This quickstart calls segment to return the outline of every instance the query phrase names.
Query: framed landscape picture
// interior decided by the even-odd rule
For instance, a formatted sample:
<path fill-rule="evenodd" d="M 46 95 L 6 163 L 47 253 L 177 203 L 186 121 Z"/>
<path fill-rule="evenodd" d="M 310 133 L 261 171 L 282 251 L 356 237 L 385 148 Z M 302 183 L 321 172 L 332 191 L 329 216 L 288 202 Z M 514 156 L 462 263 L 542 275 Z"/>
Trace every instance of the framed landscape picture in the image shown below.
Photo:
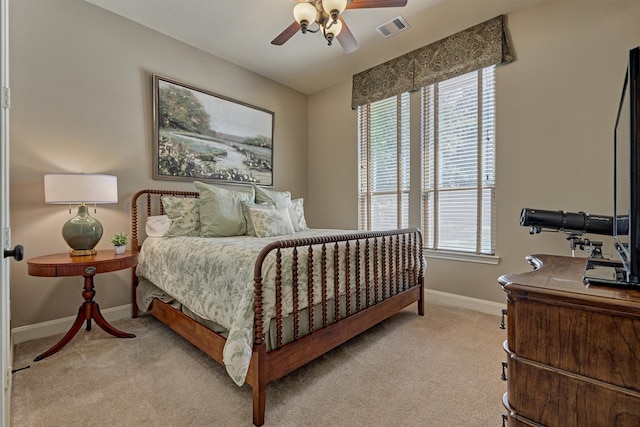
<path fill-rule="evenodd" d="M 154 166 L 153 179 L 220 182 L 243 184 L 253 183 L 265 186 L 273 186 L 273 137 L 274 113 L 261 108 L 237 101 L 155 74 L 153 78 L 154 106 Z"/>

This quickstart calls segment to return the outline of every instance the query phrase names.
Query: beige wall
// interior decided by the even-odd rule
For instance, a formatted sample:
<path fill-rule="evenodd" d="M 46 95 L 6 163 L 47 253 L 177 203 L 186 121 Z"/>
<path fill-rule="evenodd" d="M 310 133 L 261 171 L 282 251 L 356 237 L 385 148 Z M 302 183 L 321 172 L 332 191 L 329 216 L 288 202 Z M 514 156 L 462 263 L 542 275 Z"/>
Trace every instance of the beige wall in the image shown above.
<path fill-rule="evenodd" d="M 158 73 L 225 96 L 275 112 L 275 188 L 289 189 L 297 197 L 305 197 L 307 186 L 307 97 L 272 81 L 126 20 L 81 0 L 22 0 L 10 2 L 11 89 L 12 93 L 11 126 L 11 219 L 13 243 L 24 245 L 27 258 L 68 250 L 61 236 L 61 226 L 70 216 L 65 206 L 44 205 L 43 174 L 61 172 L 107 173 L 118 175 L 120 204 L 99 206 L 96 217 L 104 224 L 105 235 L 97 248 L 110 249 L 108 237 L 118 231 L 129 231 L 129 207 L 131 195 L 142 188 L 163 188 L 194 189 L 190 183 L 152 180 L 152 145 L 151 74 Z M 25 262 L 12 264 L 11 289 L 13 327 L 74 315 L 81 303 L 82 278 L 40 278 L 28 276 Z M 96 299 L 103 309 L 129 303 L 129 271 L 96 277 Z"/>
<path fill-rule="evenodd" d="M 44 205 L 42 175 L 51 172 L 96 172 L 114 174 L 119 178 L 120 204 L 100 206 L 97 216 L 104 224 L 106 235 L 129 230 L 129 197 L 141 188 L 191 188 L 189 184 L 151 180 L 151 74 L 155 72 L 275 112 L 275 187 L 305 198 L 307 220 L 313 228 L 355 228 L 357 224 L 357 117 L 350 107 L 351 87 L 350 79 L 309 97 L 79 0 L 19 0 L 10 4 L 11 90 L 11 204 L 13 244 L 24 244 L 27 258 L 67 250 L 59 229 L 70 216 L 64 207 Z M 526 270 L 525 256 L 530 253 L 570 253 L 564 235 L 554 233 L 532 236 L 517 223 L 521 207 L 611 214 L 612 126 L 628 50 L 640 44 L 640 2 L 549 2 L 509 15 L 508 23 L 517 60 L 497 70 L 497 251 L 502 261 L 497 266 L 455 261 L 429 260 L 426 285 L 432 289 L 494 301 L 504 301 L 496 279 L 501 274 Z M 52 279 L 28 277 L 24 263 L 12 263 L 12 314 L 14 327 L 74 315 L 81 301 L 81 278 Z M 129 272 L 124 272 L 96 278 L 97 300 L 103 309 L 129 303 Z M 105 237 L 98 248 L 110 248 Z M 418 212 L 414 205 L 411 212 L 414 222 Z M 412 169 L 417 184 L 420 171 Z M 605 253 L 611 251 L 610 241 L 606 241 Z M 413 200 L 419 200 L 414 187 Z"/>
<path fill-rule="evenodd" d="M 496 280 L 502 274 L 528 270 L 524 256 L 533 253 L 571 254 L 564 234 L 552 233 L 530 236 L 526 228 L 519 226 L 519 214 L 523 207 L 593 213 L 612 215 L 613 124 L 629 49 L 640 45 L 640 2 L 548 2 L 508 15 L 508 24 L 517 61 L 497 69 L 497 254 L 501 260 L 497 266 L 457 261 L 429 259 L 426 277 L 427 288 L 498 302 L 505 300 Z M 318 227 L 327 227 L 337 223 L 345 227 L 356 227 L 357 199 L 357 114 L 349 109 L 351 83 L 346 82 L 309 97 L 309 157 L 323 162 L 309 162 L 308 217 Z M 610 238 L 592 235 L 587 237 L 605 242 L 604 253 L 613 251 Z M 419 170 L 412 168 L 413 183 L 420 183 Z M 419 206 L 418 196 L 412 196 L 412 203 Z M 415 163 L 420 159 L 412 154 Z"/>

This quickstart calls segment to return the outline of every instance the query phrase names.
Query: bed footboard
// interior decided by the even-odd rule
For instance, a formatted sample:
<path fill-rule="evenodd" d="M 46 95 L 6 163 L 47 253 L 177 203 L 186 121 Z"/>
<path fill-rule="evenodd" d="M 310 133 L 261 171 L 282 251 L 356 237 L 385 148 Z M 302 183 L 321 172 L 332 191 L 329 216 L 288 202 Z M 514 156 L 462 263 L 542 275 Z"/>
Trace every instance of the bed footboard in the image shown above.
<path fill-rule="evenodd" d="M 293 341 L 300 338 L 301 322 L 310 335 L 316 329 L 320 329 L 380 303 L 411 288 L 422 285 L 424 262 L 422 250 L 422 237 L 418 228 L 391 231 L 367 232 L 332 236 L 276 241 L 266 246 L 259 255 L 254 268 L 255 284 L 255 300 L 254 343 L 259 346 L 264 341 L 263 294 L 263 263 L 269 254 L 275 253 L 275 315 L 276 341 L 272 348 L 283 347 L 284 286 L 290 287 L 292 310 L 290 314 L 293 318 Z M 285 280 L 283 261 L 283 252 L 288 249 L 291 260 L 290 271 Z M 302 267 L 307 272 L 305 280 L 299 280 L 298 273 Z M 424 309 L 421 297 L 418 310 L 422 315 Z M 333 296 L 342 294 L 346 297 L 344 301 Z M 321 312 L 317 313 L 313 306 L 319 306 Z M 320 301 L 314 300 L 319 292 Z M 319 275 L 313 271 L 320 268 Z M 320 283 L 315 283 L 318 275 Z"/>
<path fill-rule="evenodd" d="M 254 424 L 260 427 L 264 422 L 267 384 L 278 379 L 354 337 L 417 301 L 418 315 L 424 315 L 424 273 L 425 265 L 422 247 L 422 236 L 418 228 L 379 232 L 366 232 L 343 235 L 277 241 L 266 246 L 259 255 L 254 268 L 255 315 L 254 320 L 254 359 L 246 380 L 253 388 Z M 270 254 L 275 256 L 275 316 L 269 328 L 275 328 L 275 342 L 271 341 L 271 350 L 266 352 L 263 288 L 263 263 Z M 285 311 L 285 287 L 290 287 L 292 312 Z M 298 280 L 299 263 L 306 263 L 306 280 Z M 285 270 L 283 259 L 285 249 L 291 258 L 289 275 Z M 285 330 L 283 318 L 286 314 L 294 319 L 289 325 L 290 330 Z M 292 337 L 292 341 L 285 343 L 284 336 Z M 315 268 L 320 268 L 319 274 L 313 274 Z M 319 302 L 315 297 L 320 289 Z"/>

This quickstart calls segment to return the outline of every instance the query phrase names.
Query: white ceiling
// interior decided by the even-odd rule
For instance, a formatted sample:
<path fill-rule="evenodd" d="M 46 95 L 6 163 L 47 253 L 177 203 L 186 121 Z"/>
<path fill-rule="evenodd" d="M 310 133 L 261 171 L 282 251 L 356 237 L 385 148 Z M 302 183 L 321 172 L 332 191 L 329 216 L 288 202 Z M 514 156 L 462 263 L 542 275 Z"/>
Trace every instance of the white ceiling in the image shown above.
<path fill-rule="evenodd" d="M 329 47 L 320 34 L 297 34 L 281 47 L 269 43 L 294 21 L 292 11 L 295 0 L 85 0 L 88 2 L 233 63 L 306 94 L 311 94 L 349 79 L 352 75 L 496 16 L 531 6 L 542 0 L 409 0 L 406 6 L 401 8 L 347 9 L 342 15 L 361 48 L 346 55 L 337 41 Z M 403 16 L 412 28 L 387 39 L 379 34 L 375 28 L 399 15 Z"/>

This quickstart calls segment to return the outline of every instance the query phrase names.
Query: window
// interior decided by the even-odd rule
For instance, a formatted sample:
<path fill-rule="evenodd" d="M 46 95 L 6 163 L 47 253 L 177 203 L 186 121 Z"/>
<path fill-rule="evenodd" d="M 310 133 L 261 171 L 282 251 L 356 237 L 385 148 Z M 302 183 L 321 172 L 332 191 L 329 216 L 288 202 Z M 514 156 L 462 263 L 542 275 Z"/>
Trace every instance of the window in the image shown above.
<path fill-rule="evenodd" d="M 359 177 L 359 228 L 363 230 L 384 230 L 408 227 L 409 195 L 410 173 L 409 166 L 410 154 L 409 150 L 410 136 L 409 104 L 410 98 L 408 92 L 400 95 L 358 107 L 358 131 L 360 172 Z"/>
<path fill-rule="evenodd" d="M 421 122 L 413 124 L 415 136 L 421 131 L 422 158 L 421 177 L 413 176 L 413 182 L 422 182 L 421 198 L 409 199 L 410 181 L 410 94 L 406 93 L 358 107 L 359 175 L 359 228 L 365 230 L 382 230 L 409 227 L 409 203 L 421 203 L 421 224 L 425 248 L 436 251 L 460 253 L 464 258 L 468 255 L 495 255 L 495 65 L 462 75 L 422 88 L 421 99 L 416 95 L 413 102 L 421 104 Z"/>
<path fill-rule="evenodd" d="M 495 254 L 495 67 L 491 66 L 432 85 L 422 89 L 422 172 L 423 176 L 422 191 L 422 227 L 426 249 L 454 251 L 490 255 Z"/>

